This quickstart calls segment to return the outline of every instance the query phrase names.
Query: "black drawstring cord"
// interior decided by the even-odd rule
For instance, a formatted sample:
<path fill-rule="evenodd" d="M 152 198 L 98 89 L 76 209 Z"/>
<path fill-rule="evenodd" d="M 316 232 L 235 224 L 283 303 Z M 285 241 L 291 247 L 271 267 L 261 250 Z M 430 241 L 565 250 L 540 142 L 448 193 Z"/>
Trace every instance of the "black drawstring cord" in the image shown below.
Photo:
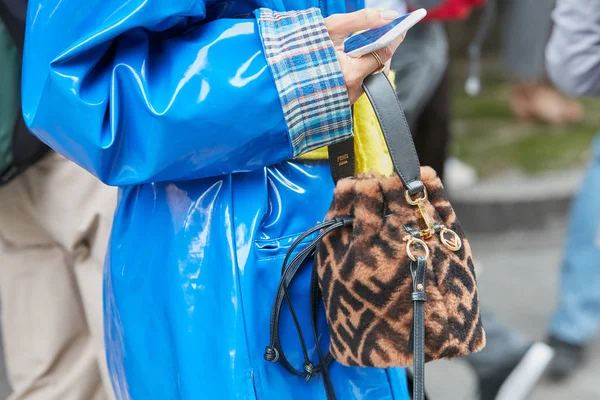
<path fill-rule="evenodd" d="M 335 224 L 337 222 L 335 220 L 331 220 L 320 224 L 316 226 L 305 232 L 296 239 L 290 247 L 284 259 L 282 267 L 282 279 L 279 283 L 277 293 L 277 297 L 279 297 L 283 287 L 291 282 L 284 282 L 287 275 L 287 271 L 290 271 L 289 267 L 286 272 L 286 266 L 289 258 L 297 246 L 304 240 L 309 236 L 322 229 L 330 226 Z M 275 328 L 273 323 L 275 319 L 274 315 L 277 310 L 273 307 L 271 318 L 271 325 L 270 329 L 271 333 L 271 342 L 269 347 L 273 348 L 274 340 L 274 334 Z M 295 259 L 297 259 L 300 254 L 299 254 L 293 259 L 291 264 L 293 265 Z M 293 276 L 298 271 L 292 271 L 291 275 Z"/>
<path fill-rule="evenodd" d="M 311 280 L 311 305 L 310 309 L 311 315 L 313 336 L 316 344 L 316 348 L 319 361 L 322 367 L 322 371 L 324 385 L 327 397 L 328 400 L 336 400 L 336 396 L 334 391 L 332 382 L 327 365 L 329 365 L 321 350 L 317 331 L 318 311 L 319 298 L 321 297 L 321 293 L 318 281 L 318 270 L 315 262 Z"/>
<path fill-rule="evenodd" d="M 287 289 L 295 277 L 298 270 L 302 264 L 302 261 L 311 253 L 312 249 L 308 246 L 295 256 L 290 263 L 284 270 L 277 293 L 276 304 L 273 309 L 271 324 L 271 342 L 265 351 L 265 360 L 275 362 L 276 360 L 271 360 L 272 354 L 276 354 L 277 358 L 288 371 L 295 373 L 293 374 L 304 376 L 305 374 L 294 369 L 280 350 L 278 330 L 281 305 L 284 297 L 290 309 L 294 323 L 300 339 L 303 354 L 305 359 L 304 370 L 312 371 L 311 367 L 308 365 L 309 361 L 305 341 L 293 306 L 290 299 Z M 297 246 L 297 242 L 287 251 L 289 256 Z M 290 257 L 286 257 L 286 260 Z"/>
<path fill-rule="evenodd" d="M 269 362 L 279 362 L 286 370 L 295 375 L 304 376 L 307 382 L 318 373 L 322 371 L 328 399 L 335 400 L 335 395 L 327 367 L 333 358 L 329 352 L 325 355 L 321 352 L 317 331 L 317 311 L 320 294 L 316 265 L 314 268 L 311 283 L 311 310 L 312 328 L 320 364 L 315 366 L 310 359 L 302 330 L 288 292 L 288 288 L 306 259 L 314 255 L 317 247 L 325 236 L 335 230 L 352 224 L 354 218 L 348 217 L 340 217 L 320 224 L 305 232 L 293 242 L 284 259 L 282 270 L 282 277 L 279 284 L 275 301 L 271 315 L 271 324 L 270 328 L 271 336 L 269 345 L 265 348 L 264 359 Z M 281 347 L 279 339 L 279 320 L 282 303 L 284 298 L 288 304 L 300 341 L 304 358 L 303 371 L 299 371 L 290 364 Z M 318 231 L 322 232 L 289 261 L 295 249 L 308 237 Z"/>
<path fill-rule="evenodd" d="M 307 246 L 304 250 L 297 254 L 288 265 L 288 260 L 298 245 L 308 237 L 318 231 L 336 224 L 336 220 L 331 220 L 320 224 L 305 232 L 295 240 L 289 249 L 283 262 L 282 271 L 282 278 L 280 281 L 277 292 L 276 305 L 280 302 L 281 296 L 285 297 L 293 317 L 294 323 L 299 334 L 304 355 L 306 360 L 308 357 L 305 344 L 295 311 L 292 307 L 287 288 L 295 276 L 298 270 L 301 265 L 301 261 L 306 258 L 306 253 L 310 252 L 311 246 Z M 274 345 L 278 337 L 277 333 L 279 316 L 277 315 L 279 311 L 278 307 L 274 306 L 272 311 L 271 320 L 271 338 L 270 345 L 266 348 L 264 357 L 267 361 L 274 362 L 279 361 L 279 352 Z M 313 242 L 320 239 L 318 237 Z"/>

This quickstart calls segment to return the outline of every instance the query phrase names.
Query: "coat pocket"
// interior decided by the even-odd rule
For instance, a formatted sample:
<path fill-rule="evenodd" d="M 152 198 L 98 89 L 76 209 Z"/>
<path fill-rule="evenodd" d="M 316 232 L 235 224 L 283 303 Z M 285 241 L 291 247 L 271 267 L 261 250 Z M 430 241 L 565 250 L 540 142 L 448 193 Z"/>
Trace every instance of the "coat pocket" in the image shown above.
<path fill-rule="evenodd" d="M 287 253 L 293 244 L 302 233 L 295 233 L 288 235 L 271 239 L 258 239 L 254 242 L 255 246 L 257 261 L 262 262 L 280 260 L 279 266 L 281 267 Z M 297 253 L 303 249 L 317 234 L 313 234 L 306 238 L 294 249 L 293 254 Z"/>

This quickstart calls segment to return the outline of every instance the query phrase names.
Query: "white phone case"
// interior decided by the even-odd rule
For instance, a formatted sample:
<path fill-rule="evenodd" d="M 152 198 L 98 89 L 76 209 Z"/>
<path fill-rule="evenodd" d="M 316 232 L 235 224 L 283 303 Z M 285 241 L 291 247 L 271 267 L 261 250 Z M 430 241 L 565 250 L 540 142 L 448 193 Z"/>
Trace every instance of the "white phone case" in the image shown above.
<path fill-rule="evenodd" d="M 396 39 L 415 25 L 427 15 L 427 11 L 424 9 L 419 9 L 409 14 L 407 18 L 402 21 L 396 26 L 376 41 L 347 53 L 347 55 L 354 58 L 358 58 L 365 55 L 385 47 L 390 44 Z"/>

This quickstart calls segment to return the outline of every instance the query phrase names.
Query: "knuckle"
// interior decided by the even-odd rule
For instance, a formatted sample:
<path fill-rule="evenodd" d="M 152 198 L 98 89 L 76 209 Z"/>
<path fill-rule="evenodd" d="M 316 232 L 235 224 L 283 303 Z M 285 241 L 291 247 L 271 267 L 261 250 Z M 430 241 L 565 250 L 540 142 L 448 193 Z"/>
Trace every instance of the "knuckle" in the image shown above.
<path fill-rule="evenodd" d="M 334 23 L 328 18 L 324 20 L 324 24 L 326 29 L 330 34 L 334 32 L 335 31 L 334 27 Z"/>
<path fill-rule="evenodd" d="M 377 10 L 368 8 L 363 10 L 363 18 L 367 21 L 374 21 L 378 20 L 380 16 L 380 12 Z"/>
<path fill-rule="evenodd" d="M 380 50 L 381 57 L 385 60 L 387 60 L 391 58 L 393 54 L 392 48 L 390 46 L 386 46 Z"/>
<path fill-rule="evenodd" d="M 324 19 L 324 24 L 327 31 L 331 33 L 336 31 L 339 27 L 339 16 L 337 15 L 333 15 Z"/>

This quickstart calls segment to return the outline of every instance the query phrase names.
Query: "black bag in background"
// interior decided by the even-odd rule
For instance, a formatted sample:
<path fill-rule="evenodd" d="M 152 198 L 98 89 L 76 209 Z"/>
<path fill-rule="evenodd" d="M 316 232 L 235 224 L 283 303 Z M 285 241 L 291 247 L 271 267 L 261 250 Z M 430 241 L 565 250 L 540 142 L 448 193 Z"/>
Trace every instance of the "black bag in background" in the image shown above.
<path fill-rule="evenodd" d="M 2 165 L 6 164 L 0 171 L 0 186 L 5 184 L 21 173 L 40 159 L 46 154 L 49 148 L 29 132 L 23 119 L 20 103 L 20 95 L 19 97 L 19 105 L 10 142 L 10 160 L 0 163 Z M 20 56 L 23 50 L 27 4 L 27 0 L 0 0 L 0 19 L 14 41 Z M 0 59 L 4 58 L 6 59 L 5 55 L 0 54 Z"/>

